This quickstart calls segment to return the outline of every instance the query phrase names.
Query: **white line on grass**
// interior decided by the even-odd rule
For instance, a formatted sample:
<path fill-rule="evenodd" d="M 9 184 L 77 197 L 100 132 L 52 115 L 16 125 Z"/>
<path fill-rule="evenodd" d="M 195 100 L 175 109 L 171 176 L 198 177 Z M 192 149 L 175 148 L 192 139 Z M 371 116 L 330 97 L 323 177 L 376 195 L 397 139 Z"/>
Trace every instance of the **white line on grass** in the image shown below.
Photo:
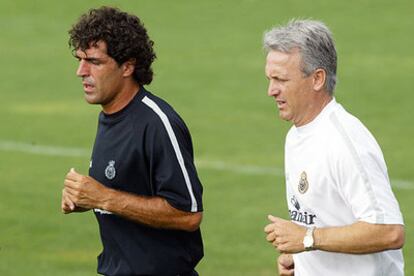
<path fill-rule="evenodd" d="M 85 157 L 90 156 L 90 151 L 85 149 L 79 148 L 71 148 L 52 146 L 41 145 L 26 143 L 0 140 L 0 150 L 5 151 L 19 152 L 35 154 L 52 156 L 73 157 Z"/>
<path fill-rule="evenodd" d="M 0 151 L 8 151 L 51 156 L 72 157 L 90 157 L 91 152 L 88 149 L 80 148 L 63 147 L 42 145 L 12 141 L 0 140 Z M 197 166 L 201 168 L 232 172 L 240 174 L 255 175 L 266 175 L 283 176 L 284 174 L 283 169 L 275 167 L 276 168 L 269 167 L 246 165 L 233 164 L 221 161 L 217 161 L 202 159 L 197 159 L 196 162 Z M 410 181 L 404 180 L 392 179 L 391 182 L 393 187 L 399 189 L 410 190 L 414 189 L 414 183 Z"/>

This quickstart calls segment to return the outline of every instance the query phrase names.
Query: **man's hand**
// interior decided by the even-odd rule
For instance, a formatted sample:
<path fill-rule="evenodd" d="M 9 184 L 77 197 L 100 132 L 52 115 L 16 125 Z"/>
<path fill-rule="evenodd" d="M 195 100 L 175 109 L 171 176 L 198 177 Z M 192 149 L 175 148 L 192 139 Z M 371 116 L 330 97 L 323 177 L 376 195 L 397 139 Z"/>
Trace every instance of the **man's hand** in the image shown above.
<path fill-rule="evenodd" d="M 72 168 L 67 174 L 64 183 L 64 188 L 62 192 L 62 211 L 66 213 L 84 211 L 94 208 L 100 208 L 103 198 L 104 192 L 107 188 L 93 178 L 78 173 Z"/>
<path fill-rule="evenodd" d="M 303 241 L 306 233 L 306 228 L 298 225 L 290 221 L 285 220 L 280 218 L 269 215 L 268 219 L 272 222 L 264 228 L 265 233 L 267 234 L 266 239 L 268 242 L 272 243 L 275 248 L 282 253 L 297 253 L 305 251 Z"/>
<path fill-rule="evenodd" d="M 278 266 L 278 271 L 280 276 L 293 276 L 294 274 L 294 263 L 293 256 L 290 254 L 281 254 L 278 258 L 277 264 Z"/>
<path fill-rule="evenodd" d="M 62 191 L 61 209 L 64 214 L 68 214 L 72 212 L 75 212 L 76 208 L 76 207 L 72 201 L 70 200 L 68 196 L 65 187 Z"/>
<path fill-rule="evenodd" d="M 62 211 L 64 214 L 68 214 L 74 212 L 84 212 L 89 210 L 91 209 L 82 208 L 77 206 L 70 200 L 68 196 L 65 187 L 62 191 L 62 198 L 61 207 Z"/>

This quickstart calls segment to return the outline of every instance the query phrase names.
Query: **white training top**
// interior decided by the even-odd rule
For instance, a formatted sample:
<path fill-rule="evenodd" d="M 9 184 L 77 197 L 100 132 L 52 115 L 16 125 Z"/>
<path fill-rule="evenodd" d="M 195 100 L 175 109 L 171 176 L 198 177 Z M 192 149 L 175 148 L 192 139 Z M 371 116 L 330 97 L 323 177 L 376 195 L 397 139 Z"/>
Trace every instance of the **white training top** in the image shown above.
<path fill-rule="evenodd" d="M 305 226 L 327 227 L 348 225 L 360 221 L 379 224 L 404 224 L 398 203 L 391 189 L 386 166 L 381 150 L 374 137 L 360 121 L 349 113 L 333 99 L 311 123 L 300 127 L 293 126 L 288 132 L 285 147 L 286 190 L 289 213 L 292 221 Z M 390 250 L 378 253 L 358 255 L 335 253 L 316 250 L 294 254 L 295 270 L 295 276 L 312 275 L 342 275 L 346 276 L 355 275 L 367 276 L 394 275 L 404 275 L 404 265 L 402 250 Z"/>

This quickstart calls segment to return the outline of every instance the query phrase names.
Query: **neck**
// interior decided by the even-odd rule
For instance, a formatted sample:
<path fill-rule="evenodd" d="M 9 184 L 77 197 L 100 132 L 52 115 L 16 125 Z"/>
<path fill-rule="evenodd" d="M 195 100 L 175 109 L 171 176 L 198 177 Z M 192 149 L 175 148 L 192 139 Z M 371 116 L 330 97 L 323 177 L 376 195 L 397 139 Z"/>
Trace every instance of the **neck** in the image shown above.
<path fill-rule="evenodd" d="M 301 119 L 294 123 L 295 126 L 298 127 L 305 125 L 311 122 L 321 113 L 325 106 L 329 104 L 329 103 L 333 98 L 333 96 L 332 96 L 327 93 L 323 92 L 318 98 L 314 99 L 311 102 L 307 107 L 308 112 L 306 112 L 306 115 L 301 118 Z"/>
<path fill-rule="evenodd" d="M 105 114 L 112 114 L 117 112 L 123 109 L 135 96 L 138 92 L 140 88 L 140 86 L 135 82 L 130 82 L 125 85 L 115 97 L 112 101 L 106 104 L 102 105 L 102 109 Z"/>

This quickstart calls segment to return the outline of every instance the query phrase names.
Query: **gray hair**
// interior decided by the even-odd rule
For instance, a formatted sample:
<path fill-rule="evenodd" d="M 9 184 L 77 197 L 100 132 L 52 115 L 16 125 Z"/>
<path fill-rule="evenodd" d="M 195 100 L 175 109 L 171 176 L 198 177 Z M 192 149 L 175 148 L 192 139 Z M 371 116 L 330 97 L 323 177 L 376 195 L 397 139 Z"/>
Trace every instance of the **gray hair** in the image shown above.
<path fill-rule="evenodd" d="M 323 22 L 311 20 L 301 20 L 293 19 L 283 26 L 279 26 L 272 29 L 264 34 L 264 48 L 267 53 L 271 51 L 278 51 L 288 53 L 295 49 L 299 49 L 302 59 L 302 72 L 308 77 L 315 69 L 324 69 L 327 75 L 325 86 L 328 93 L 332 96 L 336 83 L 337 55 L 331 32 Z"/>

